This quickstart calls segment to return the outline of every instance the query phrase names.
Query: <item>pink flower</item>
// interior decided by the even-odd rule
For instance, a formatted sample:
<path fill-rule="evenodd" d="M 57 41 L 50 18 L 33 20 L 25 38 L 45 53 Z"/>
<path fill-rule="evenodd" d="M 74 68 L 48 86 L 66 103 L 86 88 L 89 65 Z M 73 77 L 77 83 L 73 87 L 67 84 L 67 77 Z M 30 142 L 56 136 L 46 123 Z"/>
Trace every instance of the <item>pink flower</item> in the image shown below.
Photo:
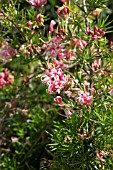
<path fill-rule="evenodd" d="M 110 95 L 113 96 L 113 88 L 111 88 L 109 92 Z"/>
<path fill-rule="evenodd" d="M 78 39 L 74 38 L 76 39 L 72 38 L 70 38 L 70 41 L 73 46 L 73 43 L 75 47 L 77 47 L 81 52 L 85 46 L 86 48 L 87 42 L 86 41 Z"/>
<path fill-rule="evenodd" d="M 68 3 L 70 1 L 68 0 L 59 0 L 64 3 Z"/>
<path fill-rule="evenodd" d="M 54 101 L 59 104 L 62 104 L 62 97 L 60 96 L 56 96 L 58 97 L 54 98 Z"/>
<path fill-rule="evenodd" d="M 40 14 L 39 13 L 36 17 L 36 21 L 38 25 L 44 26 L 44 16 Z"/>
<path fill-rule="evenodd" d="M 3 44 L 0 48 L 0 55 L 2 58 L 4 64 L 8 61 L 12 61 L 12 57 L 17 54 L 17 51 L 15 49 L 11 48 L 7 42 L 3 43 Z"/>
<path fill-rule="evenodd" d="M 93 31 L 89 29 L 88 31 L 87 29 L 87 34 L 90 35 L 94 34 L 93 33 Z"/>
<path fill-rule="evenodd" d="M 94 71 L 98 69 L 102 68 L 102 60 L 100 59 L 95 60 L 92 64 L 92 67 Z"/>
<path fill-rule="evenodd" d="M 43 83 L 47 84 L 48 88 L 48 93 L 52 94 L 54 91 L 55 91 L 60 94 L 61 90 L 63 90 L 66 85 L 68 81 L 68 79 L 64 73 L 63 74 L 62 67 L 63 67 L 62 63 L 58 62 L 57 61 L 56 59 L 53 63 L 49 64 L 48 63 L 48 68 L 44 73 L 42 77 L 42 83 Z"/>
<path fill-rule="evenodd" d="M 71 109 L 69 108 L 67 108 L 64 110 L 67 118 L 69 118 L 72 114 Z"/>
<path fill-rule="evenodd" d="M 65 18 L 69 16 L 69 14 L 70 10 L 68 6 L 63 6 L 57 9 L 57 14 L 63 18 Z"/>
<path fill-rule="evenodd" d="M 47 2 L 47 0 L 27 0 L 28 3 L 30 3 L 30 5 L 35 7 L 38 6 L 45 5 Z"/>
<path fill-rule="evenodd" d="M 103 169 L 105 169 L 104 162 L 105 162 L 105 158 L 104 157 L 110 153 L 108 152 L 106 152 L 102 150 L 96 152 L 96 157 L 99 159 L 100 163 L 100 167 Z"/>
<path fill-rule="evenodd" d="M 30 21 L 27 22 L 27 27 L 30 28 L 31 28 L 32 22 Z"/>
<path fill-rule="evenodd" d="M 8 69 L 5 69 L 4 71 L 0 73 L 0 88 L 1 90 L 3 86 L 8 84 L 12 84 L 14 81 L 14 77 L 10 74 Z"/>
<path fill-rule="evenodd" d="M 13 143 L 14 143 L 18 142 L 19 138 L 15 137 L 11 137 L 12 144 Z"/>
<path fill-rule="evenodd" d="M 44 48 L 45 46 L 45 52 L 46 56 L 50 56 L 50 58 L 56 58 L 59 54 L 59 58 L 63 58 L 61 59 L 63 59 L 64 57 L 63 53 L 64 49 L 63 51 L 64 46 L 61 44 L 61 40 L 63 40 L 59 37 L 55 37 L 55 38 L 45 43 Z M 61 57 L 61 53 L 62 53 L 62 57 Z"/>
<path fill-rule="evenodd" d="M 54 25 L 57 23 L 53 20 L 51 20 L 50 25 L 50 30 L 49 28 L 50 32 L 52 32 L 54 31 Z"/>
<path fill-rule="evenodd" d="M 88 104 L 92 102 L 93 98 L 94 97 L 90 96 L 88 92 L 84 91 L 79 91 L 78 94 L 78 100 L 80 103 L 81 104 Z"/>

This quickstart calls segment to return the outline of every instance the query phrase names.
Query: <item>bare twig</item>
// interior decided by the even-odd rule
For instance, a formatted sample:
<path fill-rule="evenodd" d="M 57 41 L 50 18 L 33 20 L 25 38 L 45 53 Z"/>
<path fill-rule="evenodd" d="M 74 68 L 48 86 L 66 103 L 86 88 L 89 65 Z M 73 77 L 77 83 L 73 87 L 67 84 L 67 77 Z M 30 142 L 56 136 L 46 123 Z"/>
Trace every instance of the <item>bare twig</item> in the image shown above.
<path fill-rule="evenodd" d="M 89 23 L 87 15 L 87 10 L 86 1 L 84 0 L 82 0 L 83 4 L 84 10 L 85 15 L 84 15 L 86 27 L 86 32 L 89 28 Z"/>

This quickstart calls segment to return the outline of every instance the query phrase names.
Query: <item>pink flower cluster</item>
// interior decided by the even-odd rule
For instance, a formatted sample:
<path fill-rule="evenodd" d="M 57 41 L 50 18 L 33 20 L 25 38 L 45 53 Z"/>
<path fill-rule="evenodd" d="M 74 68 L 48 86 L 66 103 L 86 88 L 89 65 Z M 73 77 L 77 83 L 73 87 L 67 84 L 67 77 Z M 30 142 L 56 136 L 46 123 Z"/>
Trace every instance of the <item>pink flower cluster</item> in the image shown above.
<path fill-rule="evenodd" d="M 92 68 L 95 72 L 97 69 L 102 69 L 102 60 L 100 59 L 95 60 L 92 64 Z"/>
<path fill-rule="evenodd" d="M 60 56 L 61 59 L 63 56 L 63 49 L 64 47 L 61 43 L 62 38 L 61 40 L 61 38 L 57 36 L 58 37 L 56 37 L 53 39 L 45 43 L 45 45 L 44 45 L 46 50 L 45 51 L 46 56 L 50 56 L 50 58 L 57 58 L 55 57 Z"/>
<path fill-rule="evenodd" d="M 94 31 L 90 30 L 87 30 L 87 34 L 90 35 L 92 35 L 92 40 L 100 39 L 101 37 L 105 35 L 105 31 L 101 29 L 96 26 L 94 26 Z"/>
<path fill-rule="evenodd" d="M 30 3 L 30 5 L 36 7 L 36 6 L 40 7 L 41 5 L 45 5 L 47 2 L 47 0 L 27 0 L 28 3 Z"/>
<path fill-rule="evenodd" d="M 59 0 L 64 3 L 68 3 L 70 1 L 68 0 Z"/>
<path fill-rule="evenodd" d="M 78 136 L 80 140 L 87 140 L 91 138 L 91 136 L 84 128 L 81 132 L 80 128 L 78 131 Z"/>
<path fill-rule="evenodd" d="M 56 91 L 59 95 L 62 89 L 63 90 L 66 85 L 68 81 L 68 79 L 64 73 L 63 74 L 62 68 L 66 68 L 65 64 L 64 66 L 61 60 L 61 62 L 56 60 L 55 59 L 53 63 L 48 63 L 48 68 L 45 72 L 45 74 L 42 78 L 42 83 L 44 83 L 48 85 L 48 93 L 51 94 L 54 92 L 52 91 Z"/>
<path fill-rule="evenodd" d="M 80 39 L 74 38 L 70 38 L 70 43 L 80 50 L 81 52 L 85 46 L 86 48 L 87 42 L 85 41 Z"/>
<path fill-rule="evenodd" d="M 47 92 L 51 94 L 54 92 L 60 94 L 62 90 L 68 97 L 70 97 L 74 99 L 82 105 L 85 104 L 89 104 L 92 102 L 93 98 L 93 94 L 90 95 L 91 90 L 89 90 L 89 82 L 86 86 L 87 83 L 83 85 L 83 88 L 85 89 L 82 90 L 76 86 L 78 82 L 79 81 L 75 80 L 68 75 L 64 74 L 64 70 L 67 69 L 68 69 L 68 64 L 70 64 L 76 57 L 76 52 L 75 53 L 72 49 L 74 48 L 75 51 L 78 49 L 81 54 L 84 47 L 85 48 L 87 44 L 87 42 L 86 41 L 74 38 L 70 38 L 69 43 L 69 44 L 71 48 L 66 48 L 67 42 L 66 40 L 65 42 L 65 35 L 63 39 L 63 37 L 59 35 L 58 34 L 55 38 L 45 43 L 43 47 L 45 50 L 44 55 L 45 53 L 47 60 L 48 58 L 48 69 L 46 69 L 42 77 L 42 83 L 48 84 L 47 85 L 48 87 Z M 57 104 L 61 106 L 62 104 L 62 98 L 61 96 L 57 96 L 54 100 Z M 70 114 L 69 110 L 67 111 L 66 109 L 66 115 L 69 111 Z M 66 61 L 67 65 L 63 63 L 65 63 Z M 94 67 L 96 67 L 95 64 Z M 87 89 L 86 87 L 87 85 Z"/>
<path fill-rule="evenodd" d="M 66 115 L 67 119 L 71 116 L 72 116 L 72 112 L 70 108 L 67 108 L 64 110 Z"/>
<path fill-rule="evenodd" d="M 70 10 L 68 6 L 63 6 L 57 9 L 57 14 L 63 18 L 63 19 L 69 16 L 69 14 Z"/>
<path fill-rule="evenodd" d="M 105 169 L 104 163 L 102 162 L 106 162 L 105 161 L 104 157 L 109 154 L 109 153 L 102 150 L 96 152 L 96 156 L 100 161 L 100 168 Z"/>
<path fill-rule="evenodd" d="M 4 64 L 8 61 L 12 61 L 12 57 L 17 54 L 17 51 L 15 49 L 11 48 L 7 42 L 3 43 L 1 43 L 0 46 L 0 55 L 2 59 Z"/>
<path fill-rule="evenodd" d="M 12 144 L 13 143 L 15 143 L 19 141 L 19 138 L 15 137 L 11 137 Z"/>
<path fill-rule="evenodd" d="M 56 36 L 55 38 L 49 41 L 44 44 L 45 49 L 45 53 L 47 57 L 48 55 L 50 60 L 51 59 L 53 58 L 53 59 L 57 57 L 61 60 L 68 59 L 73 60 L 75 56 L 75 52 L 74 52 L 70 49 L 66 49 L 65 46 L 65 42 L 63 42 L 63 40 L 60 36 Z M 83 45 L 81 45 L 80 47 L 81 49 Z"/>
<path fill-rule="evenodd" d="M 23 46 L 20 46 L 19 50 L 21 51 L 25 51 L 26 54 L 30 54 L 31 53 L 35 50 L 38 52 L 42 51 L 41 50 L 41 48 L 39 46 L 35 45 L 29 45 L 29 47 L 24 46 L 26 45 L 21 45 Z M 27 48 L 27 49 L 26 50 L 26 48 Z"/>
<path fill-rule="evenodd" d="M 0 73 L 0 91 L 4 85 L 12 84 L 14 81 L 14 79 L 12 75 L 11 76 L 8 70 L 9 69 L 5 69 L 4 71 Z"/>
<path fill-rule="evenodd" d="M 78 97 L 77 98 L 80 104 L 88 104 L 92 102 L 93 98 L 94 97 L 87 92 L 85 91 L 78 91 Z"/>

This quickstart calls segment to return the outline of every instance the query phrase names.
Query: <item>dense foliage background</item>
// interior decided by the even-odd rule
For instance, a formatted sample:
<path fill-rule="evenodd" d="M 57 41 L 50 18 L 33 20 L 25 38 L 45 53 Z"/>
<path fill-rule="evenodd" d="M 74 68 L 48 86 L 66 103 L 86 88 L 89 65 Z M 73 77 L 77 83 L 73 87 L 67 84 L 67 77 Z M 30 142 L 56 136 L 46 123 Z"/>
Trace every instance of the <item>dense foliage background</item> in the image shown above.
<path fill-rule="evenodd" d="M 0 156 L 0 166 L 1 170 L 42 170 L 46 169 L 55 170 L 91 170 L 98 169 L 113 170 L 113 65 L 113 54 L 112 17 L 113 5 L 111 1 L 99 0 L 74 0 L 70 1 L 66 0 L 47 0 L 32 1 L 16 0 L 1 0 L 0 7 Z"/>

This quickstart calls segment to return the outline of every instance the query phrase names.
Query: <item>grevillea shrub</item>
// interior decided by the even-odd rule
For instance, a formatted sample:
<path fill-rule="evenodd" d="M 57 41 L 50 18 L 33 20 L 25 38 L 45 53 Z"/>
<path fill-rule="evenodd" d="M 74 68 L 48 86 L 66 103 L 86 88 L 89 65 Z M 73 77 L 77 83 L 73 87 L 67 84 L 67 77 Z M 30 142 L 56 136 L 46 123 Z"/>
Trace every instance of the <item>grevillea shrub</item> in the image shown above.
<path fill-rule="evenodd" d="M 101 169 L 112 170 L 113 168 L 113 88 L 113 42 L 108 40 L 106 36 L 109 31 L 109 27 L 110 23 L 103 16 L 105 10 L 107 10 L 105 0 L 89 1 L 91 0 L 64 0 L 58 1 L 34 0 L 18 1 L 20 2 L 12 1 L 1 3 L 0 16 L 0 27 L 1 31 L 0 56 L 1 60 L 0 77 L 0 90 L 1 100 L 0 104 L 1 110 L 0 114 L 1 120 L 1 156 L 1 160 L 0 165 L 2 169 L 9 169 L 13 170 L 20 169 L 35 169 L 66 170 L 70 169 L 79 170 L 92 170 Z M 49 14 L 47 9 L 52 9 Z M 50 16 L 54 13 L 53 17 Z"/>

